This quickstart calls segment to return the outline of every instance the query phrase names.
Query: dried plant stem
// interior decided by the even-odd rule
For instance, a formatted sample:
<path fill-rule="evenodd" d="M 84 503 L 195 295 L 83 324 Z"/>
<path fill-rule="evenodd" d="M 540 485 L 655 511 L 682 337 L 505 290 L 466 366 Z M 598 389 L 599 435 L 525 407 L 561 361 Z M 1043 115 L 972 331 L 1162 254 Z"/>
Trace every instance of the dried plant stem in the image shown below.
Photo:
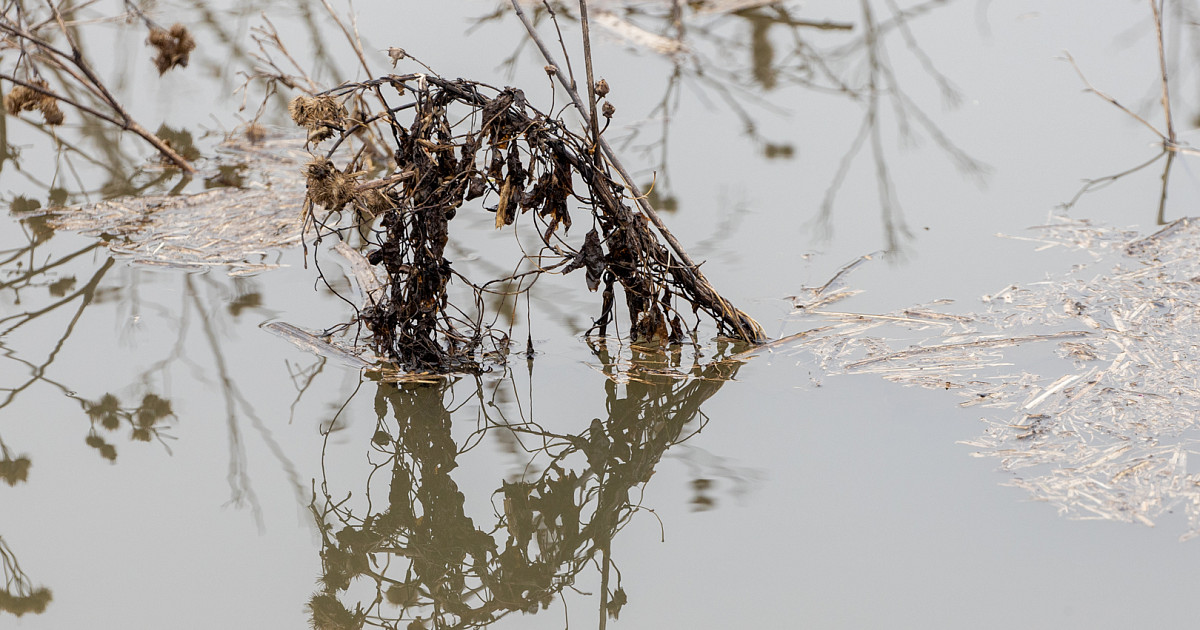
<path fill-rule="evenodd" d="M 1066 59 L 1070 64 L 1086 87 L 1086 91 L 1095 94 L 1127 114 L 1145 126 L 1166 143 L 1167 137 L 1149 122 L 1123 105 L 1110 95 L 1094 87 L 1083 73 L 1074 59 L 1069 53 L 1064 53 Z"/>
<path fill-rule="evenodd" d="M 597 112 L 597 100 L 590 42 L 590 30 L 586 0 L 580 0 L 579 3 L 585 66 L 589 100 L 589 118 L 592 141 L 593 158 L 596 164 L 600 164 L 601 157 L 597 151 L 600 134 Z"/>
<path fill-rule="evenodd" d="M 683 265 L 671 265 L 671 272 L 680 282 L 692 290 L 697 301 L 703 304 L 710 305 L 720 314 L 722 323 L 730 328 L 741 340 L 752 343 L 761 343 L 768 338 L 758 323 L 719 295 L 657 214 L 607 141 L 601 136 L 597 140 L 607 160 L 621 176 L 642 212 L 654 225 Z M 516 14 L 548 64 L 554 67 L 556 78 L 570 97 L 576 109 L 583 118 L 589 119 L 589 109 L 582 100 L 578 92 L 565 74 L 525 13 L 517 0 L 509 0 Z"/>
<path fill-rule="evenodd" d="M 354 33 L 351 32 L 340 18 L 328 0 L 321 0 L 322 4 L 328 13 L 341 30 L 346 39 L 353 49 L 360 64 L 368 76 L 372 76 L 371 70 L 366 60 L 360 39 L 357 34 L 357 27 Z"/>
<path fill-rule="evenodd" d="M 0 79 L 31 90 L 72 106 L 99 119 L 117 126 L 123 126 L 124 122 L 118 119 L 68 97 L 57 94 L 35 83 L 19 79 L 12 75 L 5 73 L 0 73 Z"/>
<path fill-rule="evenodd" d="M 1148 0 L 1153 14 L 1161 76 L 1161 101 L 1166 121 L 1166 140 L 1172 147 L 1176 142 L 1176 138 L 1170 106 L 1168 77 L 1165 56 L 1165 51 L 1160 1 Z"/>
<path fill-rule="evenodd" d="M 1161 177 L 1162 185 L 1158 203 L 1158 222 L 1161 226 L 1165 221 L 1165 210 L 1169 186 L 1170 173 L 1176 153 L 1196 155 L 1198 151 L 1177 140 L 1170 103 L 1169 78 L 1165 55 L 1165 46 L 1162 17 L 1163 0 L 1149 0 L 1154 24 L 1160 75 L 1161 92 L 1160 99 L 1165 121 L 1166 132 L 1161 131 L 1146 120 L 1121 104 L 1113 97 L 1095 88 L 1088 80 L 1069 53 L 1064 55 L 1088 90 L 1107 101 L 1148 128 L 1159 137 L 1161 144 L 1161 151 L 1151 159 L 1133 168 L 1098 179 L 1087 180 L 1071 200 L 1061 206 L 1069 209 L 1088 191 L 1115 181 L 1127 175 L 1138 171 L 1166 156 L 1165 166 Z"/>
<path fill-rule="evenodd" d="M 1092 85 L 1069 53 L 1064 53 L 1065 57 L 1086 87 L 1088 91 L 1095 94 L 1121 110 L 1154 132 L 1161 140 L 1165 150 L 1171 151 L 1182 150 L 1187 151 L 1177 145 L 1177 141 L 1170 104 L 1168 71 L 1165 56 L 1165 48 L 1160 0 L 1149 0 L 1154 22 L 1157 49 L 1160 71 L 1161 95 L 1160 99 L 1165 119 L 1166 130 L 1165 134 L 1149 122 L 1120 103 L 1115 98 Z"/>

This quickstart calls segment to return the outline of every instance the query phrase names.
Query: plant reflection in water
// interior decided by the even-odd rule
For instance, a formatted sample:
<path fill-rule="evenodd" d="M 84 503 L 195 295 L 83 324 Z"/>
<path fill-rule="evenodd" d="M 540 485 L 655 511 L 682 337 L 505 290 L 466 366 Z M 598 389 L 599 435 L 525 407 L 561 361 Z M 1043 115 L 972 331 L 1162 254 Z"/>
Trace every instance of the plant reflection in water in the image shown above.
<path fill-rule="evenodd" d="M 179 304 L 159 303 L 142 295 L 145 276 L 136 268 L 127 267 L 102 254 L 105 245 L 99 240 L 71 249 L 49 245 L 55 233 L 44 215 L 22 217 L 16 243 L 0 251 L 0 366 L 13 371 L 0 387 L 0 413 L 19 408 L 18 399 L 43 395 L 47 389 L 78 404 L 79 412 L 66 418 L 80 424 L 88 451 L 116 464 L 124 446 L 118 441 L 123 437 L 132 443 L 157 441 L 166 449 L 170 430 L 178 421 L 172 400 L 163 392 L 177 368 L 208 369 L 185 350 L 197 328 L 213 358 L 218 389 L 225 404 L 229 449 L 229 505 L 248 510 L 260 532 L 263 528 L 261 509 L 250 480 L 244 424 L 247 419 L 267 444 L 288 476 L 299 504 L 308 502 L 296 469 L 249 404 L 227 362 L 224 339 L 237 318 L 262 307 L 258 284 L 253 278 L 224 279 L 199 275 L 177 275 Z M 81 345 L 93 343 L 84 320 L 115 307 L 118 321 L 128 322 L 115 336 L 128 344 L 135 343 L 137 322 L 154 317 L 166 320 L 179 336 L 158 348 L 162 354 L 128 384 L 96 385 L 103 380 L 80 376 L 70 358 Z M 0 552 L 6 587 L 0 594 L 0 614 L 43 613 L 50 601 L 50 591 L 32 585 L 7 543 L 0 538 Z M 0 428 L 0 488 L 23 485 L 37 476 L 36 457 L 5 438 L 6 426 Z M 314 367 L 295 366 L 298 393 L 293 409 L 325 361 L 319 359 Z M 24 344 L 42 334 L 46 343 Z"/>
<path fill-rule="evenodd" d="M 35 587 L 21 568 L 15 555 L 1 536 L 0 538 L 0 566 L 4 579 L 4 588 L 0 592 L 0 612 L 7 612 L 19 617 L 27 613 L 38 614 L 43 613 L 52 598 L 51 592 L 46 587 Z"/>
<path fill-rule="evenodd" d="M 902 258 L 911 235 L 889 164 L 895 153 L 888 145 L 897 139 L 902 146 L 916 146 L 925 136 L 961 174 L 983 186 L 991 169 L 960 147 L 920 105 L 923 95 L 908 91 L 905 84 L 921 77 L 896 71 L 905 61 L 894 49 L 897 41 L 937 88 L 943 107 L 954 108 L 962 102 L 962 94 L 922 46 L 912 26 L 938 10 L 954 4 L 954 0 L 928 0 L 905 8 L 890 0 L 883 3 L 859 0 L 857 15 L 805 19 L 788 3 L 713 0 L 705 2 L 653 2 L 621 1 L 601 4 L 592 11 L 594 21 L 622 43 L 670 61 L 671 69 L 662 79 L 663 96 L 646 117 L 647 122 L 630 125 L 621 139 L 613 128 L 610 139 L 621 153 L 638 148 L 654 163 L 654 182 L 645 187 L 658 208 L 674 211 L 678 205 L 670 184 L 669 164 L 670 126 L 684 101 L 685 86 L 704 99 L 722 103 L 736 119 L 743 133 L 769 160 L 791 160 L 798 151 L 789 139 L 773 136 L 762 114 L 781 115 L 805 109 L 790 96 L 780 96 L 789 88 L 798 88 L 811 95 L 835 95 L 858 105 L 863 114 L 840 159 L 810 223 L 819 240 L 831 240 L 836 201 L 864 146 L 870 154 L 884 241 L 883 252 Z M 576 21 L 577 4 L 569 1 L 529 1 L 534 21 L 557 17 L 564 26 Z M 505 9 L 477 19 L 477 25 L 504 17 Z M 524 43 L 504 63 L 514 69 Z M 649 121 L 658 121 L 657 138 Z"/>
<path fill-rule="evenodd" d="M 512 612 L 544 609 L 590 565 L 599 568 L 600 628 L 618 615 L 628 599 L 611 553 L 611 540 L 643 508 L 638 499 L 667 451 L 698 433 L 706 423 L 700 406 L 736 375 L 741 363 L 726 358 L 680 371 L 658 356 L 632 350 L 633 363 L 618 367 L 603 344 L 593 347 L 607 379 L 604 386 L 607 418 L 594 418 L 582 432 L 558 433 L 525 416 L 514 422 L 504 416 L 504 409 L 521 409 L 520 405 L 497 406 L 485 398 L 494 386 L 477 377 L 426 383 L 380 383 L 376 392 L 377 429 L 371 442 L 373 469 L 364 492 L 338 489 L 324 477 L 310 507 L 323 537 L 321 589 L 309 602 L 310 614 L 315 628 L 405 627 L 468 628 L 484 626 Z M 481 520 L 467 515 L 468 500 L 453 477 L 461 459 L 491 433 L 522 459 L 520 471 L 512 480 L 499 479 L 491 497 L 493 515 Z M 454 422 L 463 423 L 469 406 L 455 401 L 455 394 L 474 388 L 470 398 L 478 402 L 478 424 L 465 438 L 455 439 Z M 710 481 L 702 478 L 692 482 L 698 508 L 711 506 Z"/>

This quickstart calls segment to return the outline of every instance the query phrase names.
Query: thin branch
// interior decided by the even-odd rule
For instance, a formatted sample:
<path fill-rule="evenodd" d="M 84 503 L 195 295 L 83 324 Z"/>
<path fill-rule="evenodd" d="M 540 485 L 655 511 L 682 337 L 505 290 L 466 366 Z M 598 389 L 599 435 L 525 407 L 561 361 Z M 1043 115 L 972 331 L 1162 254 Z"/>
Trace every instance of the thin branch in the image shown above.
<path fill-rule="evenodd" d="M 1119 103 L 1115 98 L 1101 91 L 1093 86 L 1088 80 L 1073 58 L 1069 53 L 1064 52 L 1065 59 L 1069 62 L 1086 87 L 1086 91 L 1093 93 L 1115 106 L 1133 118 L 1147 127 L 1165 143 L 1168 143 L 1168 138 L 1160 131 L 1150 123 L 1140 116 Z"/>
<path fill-rule="evenodd" d="M 56 6 L 50 4 L 54 20 L 59 26 L 71 49 L 70 54 L 54 46 L 30 32 L 6 20 L 0 21 L 0 29 L 21 40 L 29 42 L 48 55 L 50 59 L 61 58 L 53 63 L 69 74 L 84 87 L 93 93 L 113 111 L 116 116 L 106 116 L 89 107 L 42 89 L 36 89 L 41 93 L 72 105 L 84 112 L 97 116 L 103 120 L 141 137 L 154 147 L 162 156 L 189 174 L 193 174 L 197 171 L 189 162 L 159 137 L 147 130 L 134 120 L 87 63 Z M 34 87 L 6 75 L 5 78 L 28 87 Z M 71 69 L 72 65 L 82 76 Z"/>

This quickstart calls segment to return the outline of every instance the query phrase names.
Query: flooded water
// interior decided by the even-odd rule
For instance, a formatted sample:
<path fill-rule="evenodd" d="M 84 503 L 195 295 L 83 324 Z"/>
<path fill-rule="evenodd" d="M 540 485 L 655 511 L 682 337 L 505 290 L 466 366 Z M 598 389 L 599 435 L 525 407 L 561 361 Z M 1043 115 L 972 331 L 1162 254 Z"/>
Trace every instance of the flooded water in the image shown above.
<path fill-rule="evenodd" d="M 1200 573 L 1192 514 L 1200 478 L 1186 472 L 1195 428 L 1107 435 L 1117 444 L 1173 448 L 1171 486 L 1139 504 L 1089 500 L 1145 468 L 1141 460 L 1052 500 L 1030 488 L 1031 479 L 1072 480 L 1090 468 L 1063 457 L 1031 472 L 979 445 L 1004 431 L 1013 408 L 1031 419 L 1073 359 L 1038 341 L 956 366 L 945 387 L 906 387 L 895 372 L 846 369 L 842 346 L 872 350 L 852 360 L 890 361 L 907 346 L 996 341 L 902 327 L 837 333 L 810 353 L 789 342 L 752 354 L 701 326 L 698 343 L 655 354 L 616 339 L 583 339 L 601 306 L 576 275 L 542 278 L 524 303 L 500 308 L 503 327 L 535 349 L 487 372 L 396 383 L 334 356 L 309 353 L 261 326 L 274 321 L 320 331 L 354 317 L 352 274 L 324 244 L 260 246 L 238 267 L 165 264 L 154 255 L 187 249 L 169 238 L 142 245 L 110 225 L 64 229 L 32 210 L 122 197 L 198 193 L 241 174 L 246 194 L 274 185 L 246 214 L 303 196 L 300 168 L 278 167 L 305 138 L 287 117 L 288 93 L 265 104 L 277 174 L 264 181 L 264 162 L 217 150 L 224 135 L 255 116 L 262 89 L 237 92 L 246 76 L 265 71 L 267 51 L 251 39 L 270 19 L 299 68 L 272 50 L 281 67 L 326 86 L 368 77 L 321 2 L 158 4 L 147 16 L 158 24 L 186 23 L 197 43 L 188 65 L 157 76 L 142 20 L 101 20 L 125 10 L 119 3 L 91 5 L 70 27 L 115 95 L 145 128 L 190 132 L 203 175 L 191 178 L 161 164 L 144 141 L 64 105 L 65 125 L 48 128 L 37 111 L 0 119 L 0 479 L 1 627 L 9 628 L 676 627 L 947 628 L 1187 626 Z M 777 338 L 875 313 L 966 314 L 1003 306 L 1006 287 L 1062 281 L 1075 269 L 1093 283 L 1115 265 L 1138 266 L 1099 246 L 1053 247 L 1033 226 L 1079 219 L 1129 230 L 1131 240 L 1193 213 L 1200 191 L 1189 153 L 1127 173 L 1161 152 L 1160 63 L 1149 4 L 865 0 L 764 5 L 729 14 L 713 3 L 687 3 L 676 26 L 669 3 L 596 3 L 592 36 L 597 73 L 608 81 L 616 114 L 605 133 L 714 286 Z M 407 58 L 392 66 L 387 49 L 400 47 L 443 76 L 520 87 L 535 108 L 559 111 L 566 103 L 507 3 L 356 2 L 352 7 L 372 75 L 429 71 Z M 461 207 L 446 257 L 473 279 L 506 275 L 521 261 L 510 230 L 494 230 L 495 214 Z M 1192 2 L 1170 0 L 1164 12 L 1173 122 L 1182 143 L 1199 117 Z M 993 377 L 1006 374 L 1030 396 L 1004 408 L 965 404 L 955 392 Z M 864 254 L 829 290 L 860 291 L 809 315 L 794 308 Z M 575 4 L 559 7 L 562 35 L 581 74 Z M 6 39 L 0 73 L 29 77 Z M 1169 361 L 1185 366 L 1200 350 L 1183 344 Z M 545 13 L 536 14 L 542 36 L 557 44 Z M 1130 110 L 1128 114 L 1087 89 L 1086 81 Z M 1119 174 L 1075 199 L 1085 182 Z M 1045 326 L 1005 334 L 1062 333 Z M 653 48 L 684 43 L 674 57 Z M 154 196 L 143 223 L 165 202 Z"/>

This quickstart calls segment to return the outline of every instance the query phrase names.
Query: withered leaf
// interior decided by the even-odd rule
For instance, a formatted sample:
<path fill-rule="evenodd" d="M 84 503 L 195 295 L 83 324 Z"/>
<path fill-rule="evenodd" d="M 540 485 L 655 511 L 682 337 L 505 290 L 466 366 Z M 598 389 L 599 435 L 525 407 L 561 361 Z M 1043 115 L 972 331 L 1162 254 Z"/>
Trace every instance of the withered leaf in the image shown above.
<path fill-rule="evenodd" d="M 508 177 L 512 179 L 513 184 L 516 189 L 523 189 L 528 173 L 524 167 L 520 159 L 520 152 L 517 144 L 515 142 L 510 144 L 506 162 Z"/>
<path fill-rule="evenodd" d="M 564 275 L 582 267 L 587 267 L 586 280 L 590 292 L 595 292 L 598 288 L 605 269 L 604 254 L 598 234 L 594 228 L 587 233 L 584 244 L 580 252 L 571 263 L 564 267 L 563 271 Z"/>
<path fill-rule="evenodd" d="M 514 101 L 514 95 L 512 89 L 506 89 L 499 94 L 484 106 L 482 112 L 482 129 L 487 129 L 493 125 L 497 119 Z"/>
<path fill-rule="evenodd" d="M 513 192 L 516 188 L 511 177 L 505 179 L 500 192 L 500 196 L 496 211 L 495 225 L 497 229 L 513 223 L 515 216 L 513 200 Z"/>
<path fill-rule="evenodd" d="M 486 191 L 486 184 L 484 178 L 477 174 L 471 178 L 465 195 L 465 200 L 471 200 L 482 196 Z"/>
<path fill-rule="evenodd" d="M 670 321 L 671 332 L 669 340 L 671 344 L 676 344 L 683 343 L 684 339 L 684 333 L 681 320 L 678 314 L 675 314 Z"/>
<path fill-rule="evenodd" d="M 504 160 L 499 149 L 493 148 L 491 152 L 491 156 L 488 168 L 487 175 L 494 180 L 500 180 L 503 174 Z"/>

